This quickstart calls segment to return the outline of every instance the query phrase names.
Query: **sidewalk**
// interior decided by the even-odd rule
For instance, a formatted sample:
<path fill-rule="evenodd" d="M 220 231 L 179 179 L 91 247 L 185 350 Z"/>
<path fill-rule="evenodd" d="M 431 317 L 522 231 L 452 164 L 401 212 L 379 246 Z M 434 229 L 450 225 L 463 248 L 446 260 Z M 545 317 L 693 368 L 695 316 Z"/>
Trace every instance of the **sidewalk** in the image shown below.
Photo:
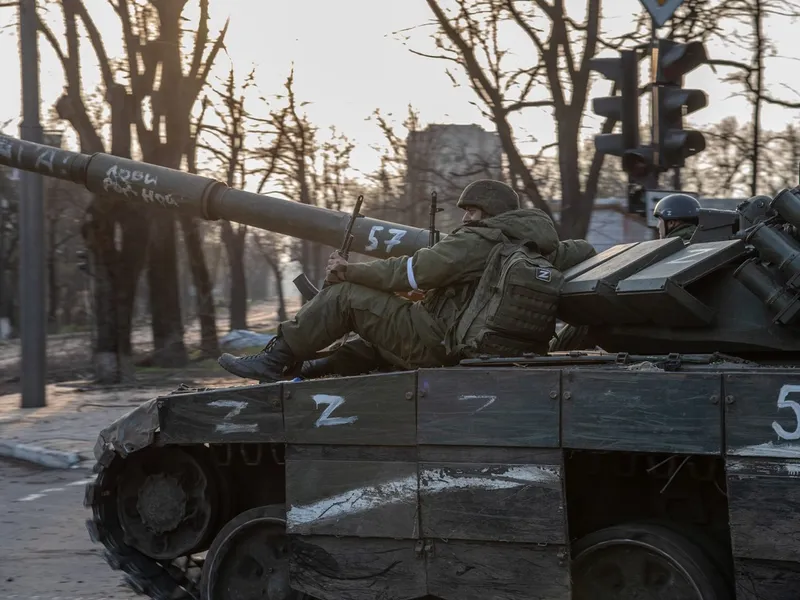
<path fill-rule="evenodd" d="M 39 409 L 20 409 L 21 398 L 19 393 L 0 395 L 0 457 L 10 457 L 46 467 L 63 469 L 74 468 L 91 468 L 94 463 L 93 449 L 98 435 L 103 428 L 147 400 L 174 390 L 183 382 L 188 385 L 214 387 L 228 385 L 241 385 L 242 379 L 226 377 L 223 370 L 219 367 L 176 371 L 150 372 L 140 375 L 136 384 L 127 386 L 95 386 L 87 381 L 73 381 L 48 384 L 47 389 L 47 406 Z"/>

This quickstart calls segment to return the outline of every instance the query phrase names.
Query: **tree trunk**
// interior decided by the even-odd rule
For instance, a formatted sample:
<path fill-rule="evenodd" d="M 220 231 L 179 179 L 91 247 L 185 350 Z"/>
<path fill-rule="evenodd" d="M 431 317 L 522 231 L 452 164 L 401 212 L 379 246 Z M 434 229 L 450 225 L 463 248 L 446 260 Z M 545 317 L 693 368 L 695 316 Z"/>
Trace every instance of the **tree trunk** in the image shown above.
<path fill-rule="evenodd" d="M 184 367 L 188 362 L 188 355 L 183 338 L 184 334 L 179 297 L 174 215 L 161 211 L 153 214 L 150 224 L 151 239 L 148 250 L 148 279 L 154 349 L 152 357 L 152 365 L 162 367 Z"/>
<path fill-rule="evenodd" d="M 234 234 L 233 227 L 229 221 L 222 221 L 221 225 L 222 240 L 225 245 L 225 253 L 228 257 L 228 274 L 230 278 L 229 303 L 229 309 L 230 329 L 247 329 L 247 277 L 244 270 L 244 245 L 246 237 L 243 231 Z"/>
<path fill-rule="evenodd" d="M 269 262 L 275 277 L 276 287 L 276 291 L 278 302 L 278 318 L 279 322 L 287 321 L 287 316 L 286 305 L 282 281 L 282 269 L 277 262 Z"/>
<path fill-rule="evenodd" d="M 132 324 L 131 319 L 136 288 L 143 262 L 141 244 L 146 237 L 146 225 L 139 215 L 133 212 L 127 214 L 116 202 L 96 196 L 87 212 L 88 219 L 81 230 L 90 256 L 90 272 L 92 287 L 94 322 L 94 356 L 95 380 L 101 383 L 117 383 L 131 380 L 134 376 L 132 358 Z M 115 231 L 118 219 L 126 223 L 123 233 L 122 245 L 118 251 L 115 242 Z"/>
<path fill-rule="evenodd" d="M 247 282 L 243 262 L 243 258 L 241 248 L 236 247 L 236 253 L 229 263 L 230 271 L 230 318 L 229 325 L 231 330 L 238 329 L 247 329 Z"/>
<path fill-rule="evenodd" d="M 576 128 L 561 121 L 558 125 L 559 167 L 560 171 L 562 195 L 561 202 L 561 212 L 559 220 L 559 238 L 564 239 L 581 239 L 585 238 L 591 216 L 591 203 L 588 210 L 585 209 L 583 195 L 581 188 L 579 162 L 578 135 Z"/>
<path fill-rule="evenodd" d="M 200 323 L 201 339 L 200 349 L 203 357 L 214 357 L 219 355 L 219 346 L 216 325 L 216 319 L 211 278 L 204 256 L 201 239 L 196 221 L 186 216 L 181 216 L 181 224 L 196 295 L 198 319 Z"/>
<path fill-rule="evenodd" d="M 247 329 L 247 280 L 244 267 L 245 236 L 240 233 L 235 233 L 229 221 L 222 221 L 221 230 L 223 241 L 226 247 L 226 252 L 228 259 L 230 282 L 229 315 L 229 322 L 230 330 L 241 329 Z"/>

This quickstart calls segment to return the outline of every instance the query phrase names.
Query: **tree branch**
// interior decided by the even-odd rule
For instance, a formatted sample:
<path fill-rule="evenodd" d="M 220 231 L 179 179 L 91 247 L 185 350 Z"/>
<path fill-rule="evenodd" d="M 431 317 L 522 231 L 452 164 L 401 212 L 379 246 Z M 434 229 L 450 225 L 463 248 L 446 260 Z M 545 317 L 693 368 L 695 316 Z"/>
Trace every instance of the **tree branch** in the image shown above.
<path fill-rule="evenodd" d="M 510 126 L 506 120 L 503 111 L 503 100 L 497 89 L 493 87 L 479 65 L 472 48 L 462 37 L 449 21 L 444 12 L 435 0 L 426 0 L 428 5 L 434 14 L 443 32 L 459 51 L 463 61 L 462 65 L 471 79 L 475 80 L 485 93 L 488 107 L 492 110 L 496 127 L 511 167 L 524 182 L 526 193 L 537 208 L 552 216 L 550 208 L 541 196 L 538 186 L 525 166 L 514 143 Z"/>
<path fill-rule="evenodd" d="M 215 61 L 216 57 L 221 49 L 224 45 L 224 41 L 230 22 L 230 16 L 226 21 L 219 35 L 215 41 L 203 67 L 201 75 L 192 81 L 192 104 L 200 92 L 208 77 L 209 72 Z"/>
<path fill-rule="evenodd" d="M 93 20 L 86 9 L 82 1 L 77 0 L 76 12 L 83 22 L 86 28 L 93 47 L 98 59 L 98 62 L 105 88 L 110 92 L 114 85 L 114 81 L 110 66 L 109 59 L 99 32 Z"/>

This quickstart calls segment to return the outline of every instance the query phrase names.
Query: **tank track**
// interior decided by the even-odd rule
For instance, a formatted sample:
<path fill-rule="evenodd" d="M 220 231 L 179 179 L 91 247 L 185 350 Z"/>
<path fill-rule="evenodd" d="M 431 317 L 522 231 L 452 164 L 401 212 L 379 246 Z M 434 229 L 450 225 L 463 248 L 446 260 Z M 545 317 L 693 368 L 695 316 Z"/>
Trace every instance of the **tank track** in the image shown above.
<path fill-rule="evenodd" d="M 86 485 L 84 500 L 84 506 L 92 511 L 92 518 L 87 521 L 87 527 L 90 537 L 94 543 L 100 543 L 105 546 L 104 557 L 111 568 L 125 573 L 123 578 L 126 584 L 137 593 L 146 595 L 156 600 L 200 600 L 199 583 L 200 571 L 199 566 L 189 555 L 168 561 L 160 561 L 149 557 L 128 545 L 124 541 L 124 532 L 118 522 L 113 502 L 107 505 L 113 497 L 113 492 L 116 476 L 114 472 L 122 459 L 112 451 L 107 452 L 111 454 L 110 461 L 105 455 L 95 466 L 96 480 Z"/>

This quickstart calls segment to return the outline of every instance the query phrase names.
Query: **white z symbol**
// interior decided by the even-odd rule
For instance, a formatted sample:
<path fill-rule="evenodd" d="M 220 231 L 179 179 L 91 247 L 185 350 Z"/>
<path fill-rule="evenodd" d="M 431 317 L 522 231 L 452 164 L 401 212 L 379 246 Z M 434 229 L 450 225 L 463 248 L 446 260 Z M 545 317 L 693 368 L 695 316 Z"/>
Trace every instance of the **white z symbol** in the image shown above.
<path fill-rule="evenodd" d="M 800 439 L 800 405 L 795 401 L 785 399 L 789 394 L 795 392 L 800 392 L 800 386 L 787 384 L 781 388 L 777 402 L 778 408 L 791 408 L 794 412 L 797 424 L 793 432 L 787 432 L 776 420 L 772 424 L 773 429 L 780 438 L 787 440 L 796 440 Z"/>
<path fill-rule="evenodd" d="M 223 433 L 246 432 L 258 432 L 258 423 L 231 423 L 230 420 L 234 417 L 240 414 L 242 410 L 248 406 L 248 403 L 244 401 L 228 400 L 217 400 L 209 403 L 209 406 L 227 408 L 232 408 L 223 418 L 223 423 L 219 423 L 215 424 L 215 431 Z"/>
<path fill-rule="evenodd" d="M 323 394 L 316 394 L 312 396 L 318 409 L 321 405 L 328 405 L 319 418 L 315 423 L 315 427 L 341 425 L 354 423 L 358 418 L 357 416 L 343 417 L 331 417 L 330 415 L 340 406 L 346 401 L 342 396 L 338 396 Z"/>
<path fill-rule="evenodd" d="M 676 264 L 691 263 L 701 255 L 705 254 L 714 250 L 714 248 L 689 248 L 687 252 L 686 256 L 668 261 L 667 265 L 668 264 Z"/>

